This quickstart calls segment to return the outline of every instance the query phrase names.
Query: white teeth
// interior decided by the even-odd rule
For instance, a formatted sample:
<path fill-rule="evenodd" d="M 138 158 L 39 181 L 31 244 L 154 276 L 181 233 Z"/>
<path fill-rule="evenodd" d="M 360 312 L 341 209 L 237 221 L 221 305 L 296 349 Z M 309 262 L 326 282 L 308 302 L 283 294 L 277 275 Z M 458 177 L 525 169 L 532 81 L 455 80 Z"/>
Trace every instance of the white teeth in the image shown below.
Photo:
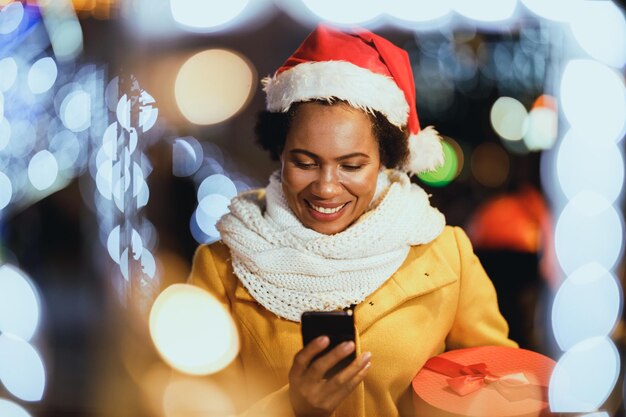
<path fill-rule="evenodd" d="M 329 208 L 319 207 L 309 203 L 312 208 L 317 211 L 324 214 L 332 214 L 337 212 L 341 210 L 345 205 L 345 204 L 342 205 L 335 208 Z"/>

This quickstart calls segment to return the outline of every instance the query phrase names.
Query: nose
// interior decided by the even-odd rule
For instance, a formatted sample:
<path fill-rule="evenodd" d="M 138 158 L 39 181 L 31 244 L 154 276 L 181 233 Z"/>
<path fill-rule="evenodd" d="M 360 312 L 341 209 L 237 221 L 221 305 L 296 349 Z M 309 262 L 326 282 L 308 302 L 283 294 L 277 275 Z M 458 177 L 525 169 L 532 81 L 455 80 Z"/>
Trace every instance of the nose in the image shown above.
<path fill-rule="evenodd" d="M 342 193 L 342 187 L 337 174 L 333 169 L 326 168 L 319 171 L 319 175 L 312 185 L 312 193 L 322 199 L 331 199 Z"/>

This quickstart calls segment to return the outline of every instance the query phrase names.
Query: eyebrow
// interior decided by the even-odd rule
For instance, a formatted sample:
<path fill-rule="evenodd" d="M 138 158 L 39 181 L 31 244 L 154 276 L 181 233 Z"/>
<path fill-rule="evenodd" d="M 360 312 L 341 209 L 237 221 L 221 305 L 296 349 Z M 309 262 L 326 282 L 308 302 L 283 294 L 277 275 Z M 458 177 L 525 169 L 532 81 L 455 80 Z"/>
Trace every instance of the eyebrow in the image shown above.
<path fill-rule="evenodd" d="M 343 155 L 334 159 L 337 161 L 341 161 L 352 158 L 357 157 L 361 157 L 370 158 L 370 156 L 364 153 L 359 152 L 356 152 L 344 155 Z M 308 156 L 314 159 L 319 159 L 319 156 L 309 151 L 302 149 L 300 149 L 296 148 L 289 151 L 290 154 L 303 154 Z"/>

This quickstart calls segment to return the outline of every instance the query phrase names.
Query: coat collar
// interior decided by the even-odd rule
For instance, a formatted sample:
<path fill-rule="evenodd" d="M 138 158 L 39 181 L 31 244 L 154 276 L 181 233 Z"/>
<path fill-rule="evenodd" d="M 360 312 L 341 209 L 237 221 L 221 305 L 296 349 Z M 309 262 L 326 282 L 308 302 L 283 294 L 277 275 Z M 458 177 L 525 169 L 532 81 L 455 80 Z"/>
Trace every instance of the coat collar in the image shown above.
<path fill-rule="evenodd" d="M 432 243 L 425 245 L 412 247 L 402 266 L 398 270 L 387 282 L 355 308 L 355 324 L 359 332 L 363 333 L 376 321 L 401 304 L 413 298 L 421 296 L 458 281 L 458 275 L 453 270 L 448 261 L 442 254 L 437 246 Z"/>

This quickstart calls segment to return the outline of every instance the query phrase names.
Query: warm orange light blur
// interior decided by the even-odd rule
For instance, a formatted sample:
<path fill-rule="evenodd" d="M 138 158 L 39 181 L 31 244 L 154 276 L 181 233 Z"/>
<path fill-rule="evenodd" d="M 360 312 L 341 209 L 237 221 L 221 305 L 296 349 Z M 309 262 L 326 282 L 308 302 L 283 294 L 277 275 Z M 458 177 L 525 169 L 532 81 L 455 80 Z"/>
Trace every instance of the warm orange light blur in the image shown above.
<path fill-rule="evenodd" d="M 555 98 L 549 95 L 545 94 L 544 95 L 540 95 L 535 101 L 532 106 L 533 109 L 540 107 L 544 107 L 553 110 L 555 113 L 557 110 L 557 102 Z"/>
<path fill-rule="evenodd" d="M 176 102 L 181 112 L 190 122 L 200 125 L 208 125 L 223 122 L 236 114 L 245 107 L 251 97 L 256 78 L 256 73 L 250 63 L 243 57 L 235 52 L 221 49 L 209 49 L 196 54 L 189 58 L 181 67 L 178 73 L 175 84 L 175 92 Z"/>
<path fill-rule="evenodd" d="M 494 143 L 483 143 L 475 149 L 471 157 L 471 169 L 472 173 L 478 182 L 487 187 L 497 187 L 503 185 L 507 179 L 509 174 L 509 157 L 505 150 L 500 146 Z"/>

